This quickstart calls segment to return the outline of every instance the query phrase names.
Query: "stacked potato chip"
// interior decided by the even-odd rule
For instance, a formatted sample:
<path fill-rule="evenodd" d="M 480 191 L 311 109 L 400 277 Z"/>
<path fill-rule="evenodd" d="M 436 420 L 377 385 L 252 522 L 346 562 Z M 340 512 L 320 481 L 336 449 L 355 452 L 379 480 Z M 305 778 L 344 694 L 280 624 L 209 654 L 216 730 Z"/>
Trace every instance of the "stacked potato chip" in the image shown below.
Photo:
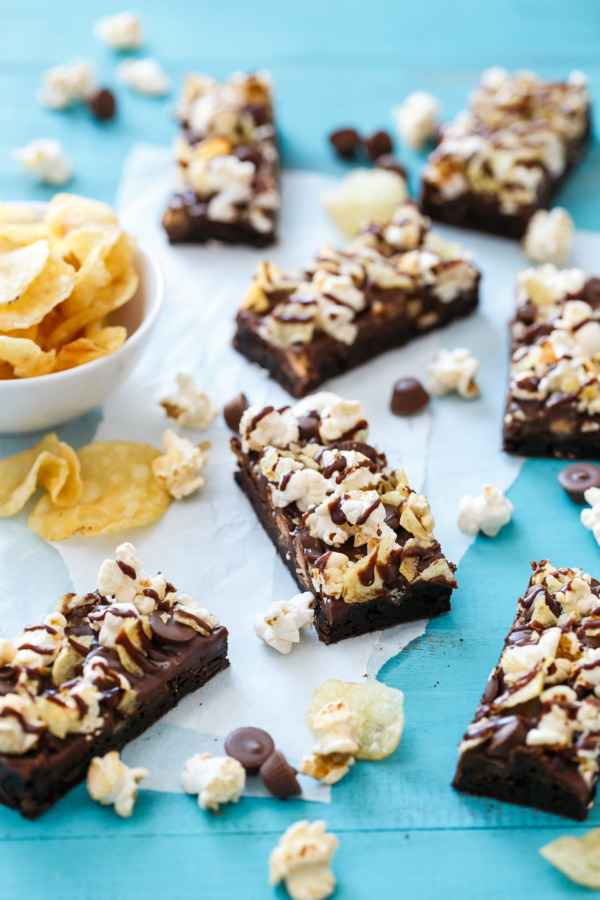
<path fill-rule="evenodd" d="M 121 326 L 110 327 L 106 323 L 107 316 L 130 300 L 138 287 L 138 276 L 132 264 L 136 240 L 121 230 L 115 213 L 105 204 L 68 194 L 58 194 L 50 202 L 43 220 L 27 207 L 0 206 L 0 379 L 20 378 L 44 375 L 75 367 L 115 351 L 127 339 L 127 330 Z"/>

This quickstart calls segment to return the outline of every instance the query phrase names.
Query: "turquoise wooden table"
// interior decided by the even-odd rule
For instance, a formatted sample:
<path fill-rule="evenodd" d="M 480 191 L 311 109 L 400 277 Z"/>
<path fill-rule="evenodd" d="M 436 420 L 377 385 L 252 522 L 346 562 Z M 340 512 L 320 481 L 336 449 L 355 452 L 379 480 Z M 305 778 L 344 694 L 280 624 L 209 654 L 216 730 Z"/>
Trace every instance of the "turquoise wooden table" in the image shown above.
<path fill-rule="evenodd" d="M 578 511 L 554 486 L 560 463 L 528 462 L 509 494 L 516 508 L 514 521 L 494 540 L 478 539 L 464 557 L 459 570 L 460 587 L 452 613 L 430 624 L 426 634 L 383 668 L 380 678 L 405 692 L 407 725 L 399 750 L 386 762 L 360 765 L 335 789 L 331 805 L 246 799 L 217 817 L 202 814 L 190 797 L 142 792 L 133 819 L 126 822 L 87 801 L 82 786 L 36 823 L 25 822 L 12 812 L 0 810 L 0 897 L 18 900 L 101 898 L 252 898 L 284 895 L 267 887 L 267 857 L 282 831 L 299 817 L 324 817 L 341 844 L 335 860 L 340 900 L 398 897 L 555 898 L 585 895 L 539 857 L 538 848 L 561 834 L 579 834 L 600 823 L 600 809 L 583 825 L 454 793 L 449 787 L 456 761 L 456 745 L 473 712 L 525 585 L 529 560 L 545 557 L 599 574 L 600 550 L 578 521 Z M 600 9 L 597 0 L 500 0 L 469 2 L 385 0 L 369 5 L 360 0 L 287 2 L 227 0 L 215 2 L 147 0 L 138 4 L 148 35 L 147 52 L 165 64 L 175 85 L 187 69 L 224 75 L 235 69 L 267 67 L 275 76 L 285 165 L 335 172 L 342 168 L 332 160 L 324 137 L 333 125 L 356 124 L 365 130 L 389 126 L 389 108 L 414 89 L 428 89 L 442 99 L 446 115 L 456 112 L 484 66 L 531 67 L 546 76 L 562 77 L 575 67 L 588 72 L 595 95 L 600 94 Z M 154 101 L 120 91 L 120 117 L 108 125 L 93 125 L 82 110 L 57 115 L 41 109 L 34 101 L 42 69 L 78 55 L 95 59 L 107 83 L 114 82 L 114 57 L 92 38 L 92 23 L 101 14 L 116 11 L 95 0 L 83 3 L 24 0 L 0 5 L 0 198 L 46 199 L 52 192 L 17 174 L 9 150 L 39 136 L 56 136 L 65 142 L 76 168 L 72 190 L 113 202 L 123 160 L 135 140 L 168 144 L 174 130 L 168 114 L 174 97 Z M 560 197 L 580 227 L 599 228 L 600 154 L 596 143 Z M 45 555 L 49 597 L 68 589 L 68 579 L 57 555 L 50 547 Z M 415 173 L 419 159 L 407 152 L 402 156 Z M 2 551 L 0 530 L 0 566 L 11 566 Z M 9 442 L 0 440 L 1 454 L 9 452 Z"/>

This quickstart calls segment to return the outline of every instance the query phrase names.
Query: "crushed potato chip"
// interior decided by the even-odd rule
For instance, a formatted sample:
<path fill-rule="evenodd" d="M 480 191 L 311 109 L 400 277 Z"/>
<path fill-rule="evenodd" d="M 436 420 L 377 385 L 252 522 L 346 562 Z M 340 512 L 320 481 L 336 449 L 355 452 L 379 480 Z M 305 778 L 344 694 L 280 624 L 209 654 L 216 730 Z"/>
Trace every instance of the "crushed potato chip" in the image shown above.
<path fill-rule="evenodd" d="M 370 679 L 363 683 L 349 683 L 331 678 L 315 690 L 306 718 L 308 726 L 312 728 L 316 718 L 325 705 L 337 700 L 344 699 L 349 707 L 358 730 L 359 740 L 359 748 L 356 758 L 360 760 L 378 760 L 389 756 L 398 746 L 404 726 L 403 693 L 374 679 Z"/>
<path fill-rule="evenodd" d="M 18 300 L 33 281 L 42 271 L 47 262 L 49 254 L 49 243 L 45 240 L 38 240 L 31 244 L 20 247 L 16 249 L 0 253 L 0 304 L 11 304 Z"/>
<path fill-rule="evenodd" d="M 10 331 L 29 327 L 42 321 L 43 317 L 69 296 L 75 284 L 75 272 L 72 266 L 50 256 L 44 269 L 31 283 L 20 297 L 13 302 L 0 304 L 0 331 Z"/>
<path fill-rule="evenodd" d="M 571 836 L 566 836 L 559 838 L 544 846 L 539 851 L 543 857 L 573 881 L 585 887 L 595 890 L 600 890 L 600 828 L 596 828 L 579 838 Z"/>
<path fill-rule="evenodd" d="M 58 508 L 71 505 L 78 502 L 82 493 L 82 484 L 80 474 L 80 463 L 75 452 L 68 444 L 61 442 L 54 433 L 45 436 L 39 444 L 25 451 L 0 461 L 0 516 L 5 517 L 17 514 L 40 485 L 49 492 L 52 503 Z"/>
<path fill-rule="evenodd" d="M 126 328 L 119 326 L 101 328 L 85 337 L 79 338 L 62 346 L 56 355 L 53 371 L 57 372 L 76 367 L 114 352 L 123 344 L 127 336 Z M 1 337 L 0 340 L 0 359 L 2 358 L 1 349 Z"/>
<path fill-rule="evenodd" d="M 55 351 L 44 352 L 33 340 L 8 336 L 0 336 L 0 360 L 12 367 L 14 375 L 18 377 L 29 377 L 49 374 L 54 368 L 56 355 Z"/>
<path fill-rule="evenodd" d="M 160 451 L 146 444 L 116 441 L 107 441 L 87 445 L 76 453 L 80 462 L 83 491 L 80 501 L 69 508 L 61 508 L 48 496 L 43 496 L 29 516 L 29 525 L 38 534 L 48 540 L 59 541 L 78 533 L 89 537 L 148 524 L 163 515 L 172 500 L 169 493 L 161 487 L 153 476 L 152 463 L 160 455 Z"/>

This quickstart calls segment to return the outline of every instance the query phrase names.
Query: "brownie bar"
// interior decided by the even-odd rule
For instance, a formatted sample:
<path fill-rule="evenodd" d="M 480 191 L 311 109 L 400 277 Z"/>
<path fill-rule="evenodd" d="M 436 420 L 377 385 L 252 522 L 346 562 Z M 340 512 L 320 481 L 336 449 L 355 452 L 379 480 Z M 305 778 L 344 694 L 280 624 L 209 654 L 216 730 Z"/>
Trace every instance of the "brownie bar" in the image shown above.
<path fill-rule="evenodd" d="M 595 797 L 600 766 L 600 583 L 578 569 L 557 568 L 544 561 L 532 564 L 534 572 L 525 595 L 519 602 L 517 614 L 506 640 L 501 658 L 490 677 L 475 716 L 460 745 L 460 757 L 453 785 L 456 789 L 581 820 L 585 819 Z"/>
<path fill-rule="evenodd" d="M 519 72 L 513 78 L 504 69 L 494 68 L 483 73 L 482 82 L 470 97 L 470 110 L 459 113 L 455 120 L 442 127 L 438 146 L 430 156 L 423 174 L 422 204 L 425 212 L 433 218 L 450 224 L 515 238 L 522 237 L 533 214 L 539 209 L 548 207 L 571 169 L 580 159 L 590 138 L 590 105 L 585 76 L 574 71 L 565 83 L 546 82 L 529 72 Z"/>
<path fill-rule="evenodd" d="M 0 670 L 0 802 L 19 811 L 26 818 L 36 818 L 85 777 L 92 758 L 123 747 L 176 705 L 181 698 L 199 687 L 229 665 L 227 657 L 227 630 L 206 610 L 185 595 L 181 595 L 160 575 L 151 580 L 141 571 L 131 544 L 117 549 L 117 563 L 104 563 L 98 581 L 113 588 L 113 596 L 95 592 L 82 597 L 69 593 L 59 600 L 57 612 L 47 617 L 42 625 L 25 629 L 13 645 L 5 641 L 1 649 L 5 663 Z"/>
<path fill-rule="evenodd" d="M 216 241 L 262 247 L 272 244 L 276 238 L 276 219 L 279 202 L 278 180 L 279 162 L 269 76 L 265 72 L 254 75 L 237 74 L 224 84 L 202 75 L 191 75 L 186 78 L 177 113 L 182 127 L 176 142 L 176 188 L 163 217 L 163 225 L 171 243 Z"/>
<path fill-rule="evenodd" d="M 508 399 L 504 421 L 504 448 L 507 452 L 529 456 L 552 456 L 562 458 L 600 458 L 600 278 L 587 279 L 579 269 L 559 270 L 550 264 L 521 272 L 518 279 L 516 316 L 511 323 L 512 348 Z"/>
<path fill-rule="evenodd" d="M 370 222 L 342 252 L 325 246 L 307 271 L 298 276 L 282 272 L 269 262 L 260 265 L 238 314 L 234 346 L 243 355 L 262 366 L 293 396 L 302 397 L 329 379 L 357 366 L 390 349 L 401 346 L 419 335 L 473 312 L 478 302 L 479 273 L 455 245 L 447 244 L 429 230 L 429 222 L 413 203 L 403 203 L 397 209 L 391 222 L 385 225 Z"/>
<path fill-rule="evenodd" d="M 328 644 L 407 621 L 439 615 L 449 610 L 452 590 L 456 587 L 453 566 L 447 562 L 433 534 L 433 520 L 425 497 L 411 490 L 402 471 L 390 468 L 384 455 L 365 442 L 368 430 L 361 405 L 322 391 L 296 404 L 295 408 L 250 407 L 241 419 L 240 436 L 231 440 L 238 463 L 235 479 L 252 504 L 258 518 L 302 591 L 311 591 L 315 597 L 315 625 L 320 639 Z"/>

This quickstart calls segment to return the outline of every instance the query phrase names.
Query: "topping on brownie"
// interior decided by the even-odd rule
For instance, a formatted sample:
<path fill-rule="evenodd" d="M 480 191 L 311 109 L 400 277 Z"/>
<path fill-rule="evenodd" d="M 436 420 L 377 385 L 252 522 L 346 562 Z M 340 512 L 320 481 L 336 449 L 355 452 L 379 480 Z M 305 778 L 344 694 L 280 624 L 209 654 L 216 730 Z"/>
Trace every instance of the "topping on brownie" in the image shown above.
<path fill-rule="evenodd" d="M 271 603 L 266 611 L 256 615 L 254 623 L 254 631 L 259 638 L 282 654 L 288 654 L 294 644 L 300 642 L 300 629 L 311 630 L 314 617 L 314 595 L 309 592 L 295 595 L 288 601 L 278 601 Z"/>
<path fill-rule="evenodd" d="M 434 96 L 424 91 L 416 91 L 408 96 L 401 105 L 392 110 L 392 115 L 395 120 L 401 140 L 416 150 L 420 150 L 426 143 L 434 138 L 437 131 L 440 105 Z"/>
<path fill-rule="evenodd" d="M 504 69 L 494 68 L 483 73 L 482 82 L 470 97 L 470 110 L 460 112 L 453 121 L 442 126 L 440 142 L 431 155 L 424 173 L 424 180 L 436 203 L 455 200 L 469 193 L 479 195 L 498 203 L 501 214 L 510 215 L 536 204 L 549 179 L 559 179 L 568 167 L 570 146 L 584 139 L 588 127 L 590 102 L 585 82 L 575 72 L 566 83 L 544 81 L 533 73 L 522 71 L 511 77 Z"/>
<path fill-rule="evenodd" d="M 198 795 L 198 804 L 201 809 L 209 809 L 218 813 L 220 804 L 238 802 L 244 789 L 246 781 L 246 771 L 238 760 L 228 757 L 214 757 L 207 753 L 194 755 L 185 762 L 184 769 L 180 777 L 181 783 L 186 793 Z"/>
<path fill-rule="evenodd" d="M 519 603 L 519 609 L 499 663 L 492 673 L 476 715 L 460 746 L 461 753 L 467 754 L 475 749 L 492 756 L 501 755 L 501 744 L 514 739 L 512 735 L 518 725 L 519 733 L 518 744 L 527 747 L 539 747 L 560 757 L 580 777 L 587 788 L 592 788 L 598 778 L 600 767 L 600 614 L 599 584 L 578 568 L 556 568 L 545 560 L 535 565 L 527 593 Z"/>
<path fill-rule="evenodd" d="M 137 703 L 136 680 L 161 665 L 148 658 L 151 646 L 166 642 L 189 642 L 196 632 L 208 636 L 219 624 L 215 617 L 190 597 L 176 592 L 161 574 L 152 579 L 142 571 L 135 549 L 131 544 L 123 544 L 117 550 L 116 562 L 106 560 L 100 568 L 97 592 L 83 596 L 66 593 L 58 603 L 56 612 L 46 616 L 42 624 L 24 629 L 11 647 L 8 642 L 2 645 L 2 675 L 3 695 L 0 699 L 0 754 L 21 755 L 37 747 L 47 733 L 62 740 L 69 734 L 96 734 L 104 728 L 108 718 L 133 713 Z"/>
<path fill-rule="evenodd" d="M 330 867 L 334 853 L 338 845 L 336 837 L 326 832 L 326 823 L 321 820 L 311 823 L 307 820 L 302 820 L 289 827 L 281 838 L 278 845 L 271 853 L 269 863 L 269 884 L 276 885 L 284 881 L 288 893 L 292 900 L 324 900 L 334 893 L 336 882 L 335 877 Z"/>
<path fill-rule="evenodd" d="M 356 339 L 361 318 L 385 310 L 386 290 L 418 295 L 425 288 L 442 304 L 449 304 L 463 292 L 476 288 L 479 275 L 458 245 L 446 243 L 429 230 L 430 220 L 422 215 L 414 203 L 394 203 L 385 218 L 385 224 L 375 221 L 364 223 L 358 235 L 341 252 L 325 245 L 303 274 L 283 273 L 273 264 L 261 263 L 243 301 L 242 308 L 259 316 L 258 333 L 268 344 L 282 348 L 310 343 L 327 334 L 346 345 L 352 345 Z M 416 296 L 407 300 L 407 316 L 422 330 L 438 321 L 438 313 L 424 311 L 422 301 Z"/>
<path fill-rule="evenodd" d="M 120 817 L 131 817 L 138 792 L 138 784 L 151 773 L 144 767 L 129 767 L 120 760 L 118 752 L 112 751 L 101 757 L 95 757 L 90 764 L 87 777 L 87 787 L 90 797 L 104 805 L 114 805 L 115 811 Z"/>
<path fill-rule="evenodd" d="M 173 498 L 180 499 L 191 494 L 205 484 L 205 478 L 198 473 L 206 466 L 208 459 L 207 451 L 210 445 L 205 443 L 197 446 L 188 440 L 177 435 L 171 428 L 163 433 L 163 443 L 166 453 L 152 461 L 152 469 L 155 477 L 159 484 L 168 491 Z"/>
<path fill-rule="evenodd" d="M 498 534 L 502 527 L 510 522 L 512 512 L 514 508 L 512 503 L 505 496 L 502 492 L 489 485 L 485 485 L 480 495 L 475 498 L 469 495 L 465 495 L 460 499 L 458 514 L 458 527 L 464 534 L 472 536 L 480 531 L 489 537 L 494 537 Z"/>
<path fill-rule="evenodd" d="M 574 234 L 574 224 L 572 218 L 566 210 L 560 207 L 556 207 L 549 211 L 542 209 L 536 211 L 529 221 L 522 245 L 524 255 L 532 262 L 537 264 L 550 263 L 560 266 L 566 264 L 571 253 Z"/>
<path fill-rule="evenodd" d="M 480 362 L 471 355 L 471 351 L 466 348 L 457 348 L 453 350 L 442 349 L 437 353 L 429 367 L 429 388 L 434 395 L 439 396 L 455 391 L 462 397 L 466 399 L 472 399 L 479 396 L 480 390 L 475 381 L 475 376 Z"/>
<path fill-rule="evenodd" d="M 176 380 L 179 389 L 178 393 L 167 397 L 160 401 L 168 416 L 174 419 L 179 426 L 192 428 L 207 429 L 218 415 L 218 409 L 211 401 L 207 394 L 203 391 L 199 391 L 192 376 L 184 373 L 178 373 Z"/>

